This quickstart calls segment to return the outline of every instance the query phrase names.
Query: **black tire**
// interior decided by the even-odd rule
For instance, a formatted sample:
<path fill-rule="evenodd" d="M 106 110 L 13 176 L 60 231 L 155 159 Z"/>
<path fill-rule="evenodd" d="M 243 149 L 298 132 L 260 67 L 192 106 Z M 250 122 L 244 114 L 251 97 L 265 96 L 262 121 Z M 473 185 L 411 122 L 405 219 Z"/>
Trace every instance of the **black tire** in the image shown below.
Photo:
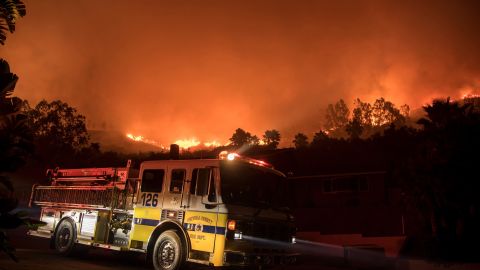
<path fill-rule="evenodd" d="M 59 254 L 67 256 L 67 255 L 71 255 L 74 249 L 76 236 L 75 226 L 73 222 L 69 219 L 63 219 L 57 227 L 55 232 L 54 245 L 55 249 Z"/>
<path fill-rule="evenodd" d="M 177 270 L 181 268 L 185 263 L 186 259 L 186 253 L 181 240 L 177 233 L 173 230 L 167 230 L 160 235 L 157 239 L 154 246 L 152 257 L 153 265 L 156 270 Z"/>

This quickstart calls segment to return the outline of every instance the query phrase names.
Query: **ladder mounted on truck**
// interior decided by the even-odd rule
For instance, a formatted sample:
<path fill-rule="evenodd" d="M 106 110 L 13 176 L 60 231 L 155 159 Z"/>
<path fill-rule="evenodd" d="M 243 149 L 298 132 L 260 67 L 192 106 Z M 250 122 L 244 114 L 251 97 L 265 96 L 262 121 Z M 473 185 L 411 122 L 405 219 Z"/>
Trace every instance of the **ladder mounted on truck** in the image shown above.
<path fill-rule="evenodd" d="M 129 173 L 131 164 L 131 160 L 128 160 L 126 167 L 120 168 L 111 167 L 101 168 L 91 168 L 69 169 L 62 169 L 58 168 L 52 169 L 48 169 L 46 173 L 47 177 L 52 181 L 52 185 L 111 185 L 117 183 L 122 183 L 124 184 L 129 176 Z"/>
<path fill-rule="evenodd" d="M 133 206 L 134 197 L 139 184 L 137 177 L 129 178 L 131 161 L 129 160 L 126 167 L 114 168 L 115 167 L 103 168 L 63 169 L 56 168 L 47 170 L 47 176 L 51 181 L 51 185 L 47 186 L 33 185 L 29 205 L 35 205 L 45 207 L 79 208 L 84 209 L 111 209 L 115 208 L 128 209 Z"/>

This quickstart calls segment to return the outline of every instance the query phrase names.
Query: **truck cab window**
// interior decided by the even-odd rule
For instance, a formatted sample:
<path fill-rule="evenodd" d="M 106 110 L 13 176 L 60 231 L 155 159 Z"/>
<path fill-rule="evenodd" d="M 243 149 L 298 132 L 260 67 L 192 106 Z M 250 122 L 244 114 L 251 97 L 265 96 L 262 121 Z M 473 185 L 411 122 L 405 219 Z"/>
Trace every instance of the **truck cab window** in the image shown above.
<path fill-rule="evenodd" d="M 183 169 L 174 169 L 173 171 L 172 169 L 171 176 L 170 189 L 169 189 L 171 193 L 181 193 L 183 189 L 183 184 L 185 179 L 186 171 Z"/>
<path fill-rule="evenodd" d="M 141 190 L 143 192 L 155 192 L 159 193 L 162 192 L 163 182 L 165 173 L 163 169 L 153 169 L 151 170 L 144 170 L 143 172 Z"/>
<path fill-rule="evenodd" d="M 200 196 L 208 196 L 208 201 L 212 202 L 216 202 L 217 200 L 215 181 L 214 175 L 213 174 L 213 170 L 210 168 L 196 168 L 198 169 L 193 169 L 192 174 L 192 180 L 190 183 L 190 194 Z"/>
<path fill-rule="evenodd" d="M 207 196 L 208 194 L 208 200 L 211 202 L 216 202 L 216 191 L 214 177 L 213 170 L 209 168 L 202 168 L 200 169 L 195 169 L 194 175 L 196 175 L 196 195 L 201 196 Z"/>
<path fill-rule="evenodd" d="M 208 190 L 209 180 L 211 171 L 212 170 L 203 168 L 201 169 L 197 169 L 197 180 L 196 195 L 200 196 L 204 196 L 208 194 Z"/>

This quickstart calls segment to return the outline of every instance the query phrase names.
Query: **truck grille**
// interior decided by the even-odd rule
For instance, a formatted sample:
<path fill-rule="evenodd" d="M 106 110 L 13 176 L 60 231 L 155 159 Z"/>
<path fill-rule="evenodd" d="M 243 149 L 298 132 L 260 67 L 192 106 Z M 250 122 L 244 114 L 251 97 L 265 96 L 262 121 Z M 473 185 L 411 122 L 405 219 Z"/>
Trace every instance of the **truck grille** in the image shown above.
<path fill-rule="evenodd" d="M 238 228 L 246 235 L 250 235 L 259 238 L 274 240 L 286 242 L 291 242 L 292 230 L 287 224 L 269 223 L 256 221 L 254 222 L 250 222 L 246 224 L 242 224 L 242 228 Z"/>
<path fill-rule="evenodd" d="M 259 237 L 276 240 L 283 241 L 290 241 L 291 234 L 289 228 L 286 226 L 278 225 L 276 224 L 256 223 L 254 227 L 254 231 L 253 232 L 254 236 Z"/>

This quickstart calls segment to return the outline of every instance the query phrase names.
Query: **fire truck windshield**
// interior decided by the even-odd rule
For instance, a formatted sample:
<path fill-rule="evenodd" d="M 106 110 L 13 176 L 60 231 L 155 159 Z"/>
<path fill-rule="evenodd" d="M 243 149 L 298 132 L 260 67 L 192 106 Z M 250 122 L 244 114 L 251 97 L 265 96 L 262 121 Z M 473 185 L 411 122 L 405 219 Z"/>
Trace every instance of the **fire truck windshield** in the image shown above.
<path fill-rule="evenodd" d="M 287 206 L 286 187 L 286 179 L 280 175 L 269 169 L 241 162 L 222 162 L 220 167 L 221 181 L 221 192 L 223 202 L 227 204 L 233 204 L 256 207 L 275 207 L 275 208 Z"/>

